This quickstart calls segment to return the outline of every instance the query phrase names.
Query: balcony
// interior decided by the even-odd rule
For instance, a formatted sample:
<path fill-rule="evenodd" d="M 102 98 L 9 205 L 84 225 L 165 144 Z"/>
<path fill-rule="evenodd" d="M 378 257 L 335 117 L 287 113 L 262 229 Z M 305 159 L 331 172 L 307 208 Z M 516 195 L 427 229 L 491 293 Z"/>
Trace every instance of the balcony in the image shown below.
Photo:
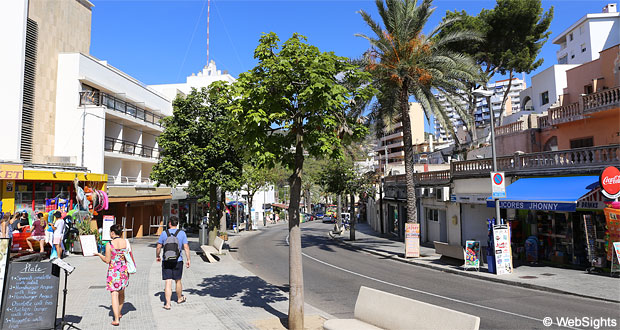
<path fill-rule="evenodd" d="M 113 110 L 143 121 L 160 127 L 162 126 L 161 121 L 164 117 L 142 108 L 134 104 L 117 98 L 109 94 L 98 91 L 83 91 L 79 93 L 80 95 L 80 106 L 87 105 L 105 106 L 108 109 Z"/>
<path fill-rule="evenodd" d="M 136 156 L 156 160 L 160 158 L 159 150 L 153 147 L 135 143 L 130 141 L 122 140 L 110 137 L 105 137 L 105 145 L 104 147 L 105 151 L 119 153 L 127 155 Z"/>
<path fill-rule="evenodd" d="M 616 165 L 620 162 L 620 144 L 604 146 L 571 149 L 569 150 L 541 152 L 525 154 L 516 154 L 512 156 L 497 157 L 498 170 L 506 172 L 507 174 L 536 175 L 580 174 L 595 173 L 599 173 L 605 166 Z M 451 165 L 452 176 L 456 178 L 463 178 L 481 176 L 488 176 L 492 168 L 492 158 L 479 159 L 453 162 Z"/>
<path fill-rule="evenodd" d="M 537 117 L 538 127 L 539 128 L 545 128 L 549 126 L 550 126 L 549 119 L 549 118 L 546 114 L 545 116 L 541 116 Z"/>
<path fill-rule="evenodd" d="M 581 96 L 578 102 L 563 106 L 549 109 L 549 121 L 551 125 L 557 125 L 585 118 L 586 115 L 620 106 L 620 86 L 618 86 L 613 88 L 590 94 Z"/>
<path fill-rule="evenodd" d="M 520 132 L 529 127 L 527 127 L 528 125 L 524 121 L 520 120 L 513 123 L 505 125 L 500 126 L 495 128 L 495 135 L 498 136 L 510 134 Z"/>

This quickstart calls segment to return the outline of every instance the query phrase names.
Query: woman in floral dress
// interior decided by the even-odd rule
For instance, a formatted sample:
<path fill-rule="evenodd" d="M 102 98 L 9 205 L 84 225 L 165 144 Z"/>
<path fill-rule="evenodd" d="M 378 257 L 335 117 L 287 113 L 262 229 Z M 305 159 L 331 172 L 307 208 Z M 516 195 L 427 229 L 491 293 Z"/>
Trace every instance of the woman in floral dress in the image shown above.
<path fill-rule="evenodd" d="M 117 327 L 120 323 L 122 307 L 125 300 L 125 289 L 128 284 L 129 275 L 125 258 L 125 252 L 127 248 L 127 244 L 126 240 L 121 238 L 123 227 L 115 224 L 110 227 L 112 241 L 106 245 L 106 249 L 105 256 L 100 253 L 97 254 L 103 262 L 109 264 L 107 275 L 107 290 L 111 292 L 112 308 L 114 316 L 114 320 L 111 324 Z"/>

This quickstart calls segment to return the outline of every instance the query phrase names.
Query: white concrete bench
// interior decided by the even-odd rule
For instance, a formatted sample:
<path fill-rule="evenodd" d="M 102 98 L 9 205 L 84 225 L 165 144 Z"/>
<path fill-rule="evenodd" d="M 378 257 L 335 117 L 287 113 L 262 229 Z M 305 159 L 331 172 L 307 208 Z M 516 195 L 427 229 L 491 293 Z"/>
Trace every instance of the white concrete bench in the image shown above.
<path fill-rule="evenodd" d="M 438 254 L 460 260 L 465 260 L 464 254 L 465 254 L 463 247 L 459 245 L 449 245 L 451 244 L 435 241 L 434 240 L 435 252 Z"/>
<path fill-rule="evenodd" d="M 323 325 L 324 330 L 353 329 L 361 330 L 370 329 L 400 329 L 423 330 L 439 329 L 470 330 L 475 330 L 479 329 L 480 317 L 437 306 L 377 290 L 361 286 L 355 306 L 354 319 L 329 319 Z"/>
<path fill-rule="evenodd" d="M 222 249 L 224 242 L 224 240 L 218 236 L 214 240 L 213 244 L 206 245 L 202 245 L 201 248 L 204 254 L 204 255 L 210 263 L 213 263 L 219 261 L 212 256 L 215 255 L 221 255 L 222 253 Z"/>

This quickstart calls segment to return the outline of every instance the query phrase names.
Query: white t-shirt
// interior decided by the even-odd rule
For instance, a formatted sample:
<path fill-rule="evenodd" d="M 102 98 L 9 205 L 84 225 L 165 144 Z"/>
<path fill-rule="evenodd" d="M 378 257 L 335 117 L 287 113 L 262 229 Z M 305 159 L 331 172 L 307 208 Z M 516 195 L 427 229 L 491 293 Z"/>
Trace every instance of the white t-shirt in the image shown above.
<path fill-rule="evenodd" d="M 55 229 L 56 228 L 54 232 L 54 236 L 62 236 L 64 230 L 65 224 L 63 219 L 57 219 L 54 225 Z"/>

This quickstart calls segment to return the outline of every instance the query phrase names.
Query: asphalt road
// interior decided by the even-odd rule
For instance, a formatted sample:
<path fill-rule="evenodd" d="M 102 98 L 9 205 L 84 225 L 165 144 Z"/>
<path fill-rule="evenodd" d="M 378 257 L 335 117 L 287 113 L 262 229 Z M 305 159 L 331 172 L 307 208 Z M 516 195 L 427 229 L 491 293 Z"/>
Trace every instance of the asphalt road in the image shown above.
<path fill-rule="evenodd" d="M 481 320 L 481 329 L 536 329 L 571 328 L 558 326 L 556 317 L 576 318 L 584 318 L 601 329 L 620 329 L 620 304 L 609 303 L 596 300 L 533 290 L 446 273 L 387 259 L 347 247 L 329 239 L 327 233 L 333 225 L 319 222 L 302 223 L 302 245 L 305 293 L 306 302 L 339 318 L 352 318 L 356 297 L 361 285 L 479 316 Z M 286 289 L 288 281 L 288 246 L 286 240 L 288 233 L 288 224 L 271 226 L 261 233 L 249 236 L 233 243 L 233 256 L 242 262 L 245 267 L 269 283 Z M 550 327 L 545 327 L 542 320 L 550 316 L 554 324 Z M 596 328 L 592 326 L 576 328 Z M 615 327 L 602 327 L 615 324 Z"/>

